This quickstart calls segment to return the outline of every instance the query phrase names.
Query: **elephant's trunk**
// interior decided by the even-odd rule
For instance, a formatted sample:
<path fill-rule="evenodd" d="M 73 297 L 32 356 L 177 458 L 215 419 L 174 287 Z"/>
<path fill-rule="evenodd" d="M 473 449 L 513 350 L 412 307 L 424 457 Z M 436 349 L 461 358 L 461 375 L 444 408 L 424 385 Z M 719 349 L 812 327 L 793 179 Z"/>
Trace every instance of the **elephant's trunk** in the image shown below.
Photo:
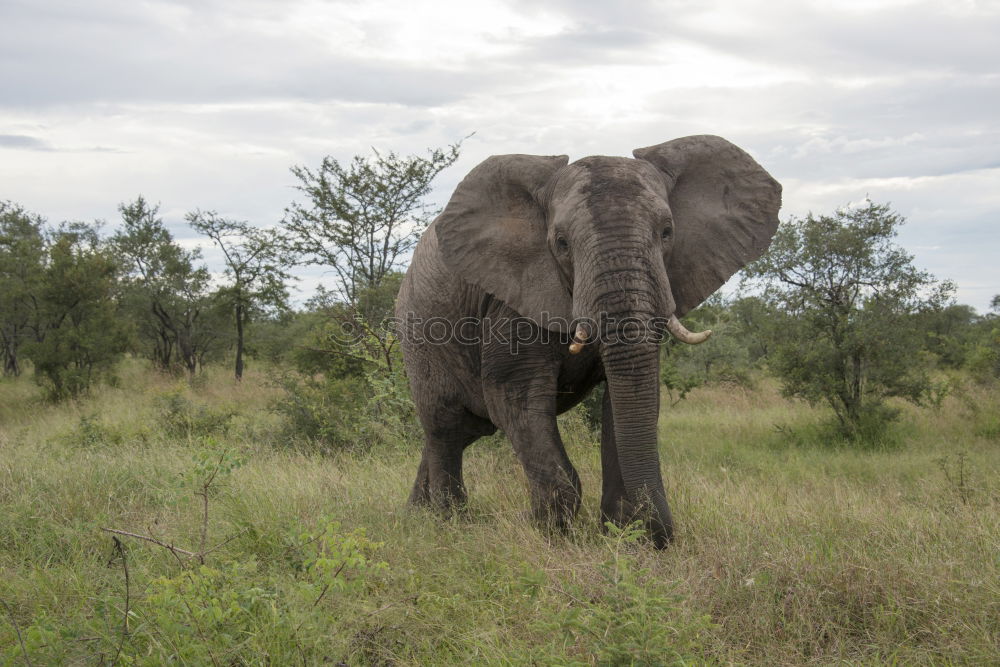
<path fill-rule="evenodd" d="M 580 298 L 598 324 L 597 329 L 590 331 L 588 344 L 598 341 L 611 402 L 615 441 L 621 474 L 627 497 L 621 519 L 644 519 L 654 544 L 664 547 L 672 537 L 673 526 L 664 490 L 659 461 L 657 427 L 659 408 L 659 347 L 654 322 L 674 309 L 667 277 L 660 257 L 653 253 L 644 238 L 635 238 L 631 243 L 595 252 L 594 262 L 585 265 L 599 268 L 594 273 L 580 276 Z"/>
<path fill-rule="evenodd" d="M 665 496 L 659 461 L 657 427 L 659 408 L 659 358 L 657 345 L 652 341 L 604 345 L 602 356 L 611 400 L 615 437 L 620 468 L 630 507 L 626 508 L 626 520 L 633 518 L 644 519 L 655 546 L 663 548 L 671 539 L 673 530 L 671 515 Z"/>

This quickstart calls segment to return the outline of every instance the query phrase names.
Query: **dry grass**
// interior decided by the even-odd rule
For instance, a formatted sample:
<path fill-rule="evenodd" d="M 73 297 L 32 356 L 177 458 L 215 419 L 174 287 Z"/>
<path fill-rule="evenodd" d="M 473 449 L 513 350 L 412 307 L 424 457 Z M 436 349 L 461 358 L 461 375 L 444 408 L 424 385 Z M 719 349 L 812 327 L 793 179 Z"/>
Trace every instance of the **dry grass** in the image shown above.
<path fill-rule="evenodd" d="M 403 507 L 419 454 L 417 442 L 369 456 L 323 456 L 289 444 L 266 409 L 273 391 L 255 374 L 236 386 L 221 369 L 196 389 L 182 391 L 191 402 L 240 411 L 227 429 L 211 436 L 246 458 L 213 500 L 212 538 L 237 537 L 213 555 L 215 563 L 253 563 L 261 586 L 304 620 L 295 633 L 256 620 L 240 641 L 257 648 L 232 661 L 280 662 L 283 654 L 308 663 L 344 660 L 352 664 L 497 663 L 591 661 L 622 636 L 596 627 L 594 608 L 626 605 L 620 614 L 640 619 L 639 635 L 668 643 L 688 637 L 687 660 L 726 663 L 990 663 L 1000 652 L 1000 444 L 989 424 L 1000 403 L 994 391 L 970 386 L 935 410 L 905 409 L 898 448 L 859 452 L 824 440 L 820 411 L 783 400 L 768 380 L 754 393 L 719 386 L 699 389 L 661 419 L 665 478 L 679 530 L 677 544 L 662 553 L 603 537 L 596 518 L 601 473 L 597 443 L 576 416 L 563 419 L 563 432 L 585 487 L 584 509 L 570 536 L 547 536 L 524 521 L 527 500 L 522 475 L 509 448 L 497 437 L 470 448 L 466 466 L 471 503 L 465 515 L 446 521 Z M 28 380 L 0 382 L 0 592 L 12 614 L 0 613 L 0 659 L 21 660 L 13 620 L 25 636 L 34 663 L 108 661 L 120 639 L 122 572 L 106 565 L 112 546 L 101 525 L 132 529 L 190 545 L 200 530 L 200 516 L 182 479 L 203 439 L 167 435 L 161 427 L 156 398 L 178 389 L 175 379 L 150 377 L 136 365 L 124 368 L 121 384 L 78 404 L 52 407 L 39 403 Z M 313 602 L 295 603 L 301 573 L 288 559 L 288 536 L 295 526 L 313 527 L 335 519 L 345 533 L 360 528 L 383 545 L 376 555 L 389 566 L 352 593 L 330 594 L 315 606 L 320 617 L 307 616 Z M 135 543 L 127 545 L 132 568 L 136 635 L 124 644 L 123 656 L 153 665 L 177 648 L 139 641 L 152 580 L 177 573 L 179 567 L 165 550 Z M 606 578 L 608 562 L 626 562 L 655 596 L 679 595 L 667 612 L 614 597 L 620 583 Z M 583 630 L 563 632 L 551 623 L 583 608 Z"/>

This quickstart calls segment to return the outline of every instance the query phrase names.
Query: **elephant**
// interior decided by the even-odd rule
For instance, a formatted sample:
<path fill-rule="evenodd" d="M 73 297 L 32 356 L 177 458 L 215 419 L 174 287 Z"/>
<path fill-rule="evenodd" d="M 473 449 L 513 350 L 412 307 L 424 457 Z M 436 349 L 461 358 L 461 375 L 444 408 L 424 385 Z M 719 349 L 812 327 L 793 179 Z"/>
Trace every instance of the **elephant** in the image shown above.
<path fill-rule="evenodd" d="M 782 188 L 748 153 L 721 137 L 698 134 L 635 150 L 632 158 L 591 155 L 569 164 L 568 156 L 495 155 L 472 169 L 419 240 L 397 297 L 396 318 L 406 370 L 425 440 L 409 503 L 449 514 L 467 501 L 462 469 L 463 451 L 475 440 L 501 429 L 510 441 L 529 483 L 532 518 L 543 524 L 565 530 L 581 504 L 581 484 L 560 437 L 556 417 L 581 401 L 600 383 L 606 383 L 602 407 L 601 448 L 602 481 L 601 520 L 623 525 L 640 519 L 654 545 L 662 549 L 673 539 L 674 527 L 664 488 L 658 445 L 660 341 L 666 331 L 685 342 L 698 344 L 712 332 L 690 332 L 678 321 L 768 247 L 777 228 Z"/>

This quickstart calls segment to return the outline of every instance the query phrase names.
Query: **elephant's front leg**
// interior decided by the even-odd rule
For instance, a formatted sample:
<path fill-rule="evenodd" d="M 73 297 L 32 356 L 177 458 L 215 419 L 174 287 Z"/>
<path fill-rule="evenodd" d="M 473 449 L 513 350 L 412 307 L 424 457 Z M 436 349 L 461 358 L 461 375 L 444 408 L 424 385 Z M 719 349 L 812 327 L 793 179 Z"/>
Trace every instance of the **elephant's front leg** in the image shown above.
<path fill-rule="evenodd" d="M 556 396 L 557 366 L 546 348 L 525 350 L 523 346 L 518 355 L 508 355 L 502 351 L 484 356 L 483 378 L 485 399 L 492 420 L 507 435 L 526 474 L 530 488 L 532 515 L 539 523 L 562 530 L 566 529 L 579 508 L 581 497 L 580 479 L 567 455 L 556 423 Z"/>

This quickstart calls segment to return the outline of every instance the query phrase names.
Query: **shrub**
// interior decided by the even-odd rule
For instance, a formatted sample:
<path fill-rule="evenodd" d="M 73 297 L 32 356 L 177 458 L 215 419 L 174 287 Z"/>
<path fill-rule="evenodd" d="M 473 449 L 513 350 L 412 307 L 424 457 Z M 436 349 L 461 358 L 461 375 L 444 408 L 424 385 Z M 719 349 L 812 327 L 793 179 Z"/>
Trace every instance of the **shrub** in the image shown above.
<path fill-rule="evenodd" d="M 71 429 L 60 436 L 58 440 L 71 447 L 81 447 L 88 448 L 111 444 L 121 444 L 124 440 L 124 435 L 121 430 L 104 422 L 98 414 L 85 414 L 80 416 L 77 424 Z"/>
<path fill-rule="evenodd" d="M 358 443 L 360 422 L 365 401 L 366 388 L 363 379 L 350 377 L 342 378 L 309 377 L 289 373 L 278 379 L 277 383 L 284 393 L 272 404 L 272 408 L 283 418 L 288 435 L 298 439 L 325 444 L 335 449 L 351 448 Z"/>
<path fill-rule="evenodd" d="M 181 389 L 176 389 L 156 397 L 155 402 L 158 409 L 158 421 L 162 429 L 169 435 L 190 438 L 226 432 L 231 425 L 231 420 L 239 413 L 231 408 L 212 408 L 204 404 L 197 404 L 187 397 Z"/>
<path fill-rule="evenodd" d="M 361 377 L 341 377 L 307 376 L 289 373 L 278 379 L 277 383 L 285 392 L 274 403 L 272 408 L 284 418 L 287 431 L 291 436 L 323 444 L 333 449 L 381 449 L 407 446 L 410 442 L 422 442 L 421 433 L 401 362 L 390 367 L 372 361 Z"/>

